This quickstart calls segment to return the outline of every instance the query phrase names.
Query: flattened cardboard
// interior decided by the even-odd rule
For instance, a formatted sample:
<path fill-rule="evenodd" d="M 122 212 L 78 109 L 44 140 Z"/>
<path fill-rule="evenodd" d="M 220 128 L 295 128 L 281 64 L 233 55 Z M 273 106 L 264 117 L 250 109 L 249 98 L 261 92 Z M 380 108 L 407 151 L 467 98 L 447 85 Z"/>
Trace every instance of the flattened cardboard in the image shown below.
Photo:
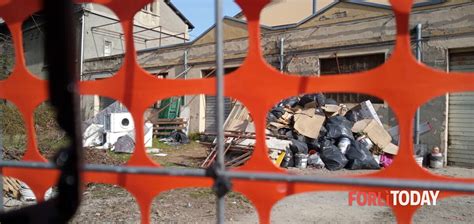
<path fill-rule="evenodd" d="M 390 144 L 392 139 L 388 132 L 384 129 L 384 127 L 379 124 L 376 120 L 372 119 L 365 119 L 355 123 L 352 129 L 352 132 L 357 133 L 362 133 L 366 134 L 369 139 L 380 148 L 383 149 Z"/>
<path fill-rule="evenodd" d="M 392 143 L 389 143 L 386 147 L 382 149 L 384 152 L 389 154 L 396 155 L 398 154 L 398 149 L 400 148 L 396 145 Z"/>
<path fill-rule="evenodd" d="M 298 113 L 297 112 L 294 116 L 295 122 L 294 127 L 299 133 L 307 137 L 315 139 L 318 138 L 320 130 L 325 120 L 325 117 L 321 115 L 315 114 L 316 110 L 315 108 L 311 108 L 309 109 L 303 110 Z"/>
<path fill-rule="evenodd" d="M 326 105 L 322 107 L 321 108 L 326 112 L 331 113 L 340 112 L 338 111 L 342 108 L 340 107 L 341 106 L 328 104 Z"/>

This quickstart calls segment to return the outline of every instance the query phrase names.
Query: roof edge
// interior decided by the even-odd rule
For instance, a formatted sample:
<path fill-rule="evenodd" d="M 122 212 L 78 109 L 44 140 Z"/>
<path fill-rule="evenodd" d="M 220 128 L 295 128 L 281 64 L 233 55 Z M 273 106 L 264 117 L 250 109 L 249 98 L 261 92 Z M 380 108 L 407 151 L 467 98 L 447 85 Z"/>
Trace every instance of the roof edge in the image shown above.
<path fill-rule="evenodd" d="M 195 27 L 186 17 L 171 1 L 172 0 L 164 0 L 164 4 L 165 2 L 178 16 L 182 20 L 187 24 L 189 29 L 194 29 Z"/>

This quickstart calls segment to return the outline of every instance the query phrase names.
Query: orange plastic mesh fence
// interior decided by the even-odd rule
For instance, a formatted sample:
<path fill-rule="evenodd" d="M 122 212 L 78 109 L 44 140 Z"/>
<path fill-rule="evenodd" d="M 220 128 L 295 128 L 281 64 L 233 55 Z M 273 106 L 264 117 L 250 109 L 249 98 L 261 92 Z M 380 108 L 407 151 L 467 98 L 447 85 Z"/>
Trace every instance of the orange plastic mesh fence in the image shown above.
<path fill-rule="evenodd" d="M 259 13 L 270 0 L 236 0 L 248 21 L 249 45 L 247 57 L 239 69 L 225 76 L 225 96 L 239 100 L 248 108 L 255 122 L 257 134 L 257 144 L 250 160 L 235 171 L 262 171 L 278 173 L 288 173 L 273 164 L 268 158 L 265 142 L 265 123 L 266 113 L 281 99 L 305 93 L 324 92 L 354 92 L 377 96 L 390 104 L 398 118 L 401 136 L 400 151 L 394 162 L 389 168 L 362 176 L 376 178 L 380 177 L 468 183 L 474 183 L 474 179 L 455 179 L 432 174 L 417 165 L 413 157 L 413 143 L 412 138 L 413 118 L 417 108 L 432 98 L 450 92 L 474 91 L 474 73 L 447 73 L 429 68 L 417 62 L 410 49 L 409 17 L 412 6 L 412 0 L 391 0 L 397 24 L 396 46 L 390 59 L 380 67 L 369 71 L 348 75 L 336 75 L 320 77 L 305 77 L 283 74 L 268 65 L 262 57 L 260 42 Z M 174 96 L 197 94 L 215 95 L 215 78 L 195 80 L 178 80 L 158 79 L 140 67 L 137 61 L 133 38 L 133 19 L 135 14 L 152 0 L 92 0 L 76 2 L 103 4 L 116 13 L 123 28 L 126 50 L 124 61 L 120 70 L 112 77 L 98 81 L 84 81 L 80 83 L 80 93 L 84 95 L 100 95 L 118 100 L 124 104 L 132 114 L 136 124 L 144 123 L 143 115 L 148 106 L 159 100 Z M 26 125 L 28 140 L 24 161 L 47 162 L 39 152 L 35 135 L 33 114 L 36 107 L 48 99 L 47 82 L 30 73 L 25 66 L 22 35 L 22 22 L 41 8 L 41 0 L 0 0 L 0 14 L 10 29 L 14 42 L 16 59 L 14 70 L 8 79 L 0 81 L 0 97 L 15 104 L 23 116 Z M 154 175 L 107 173 L 91 172 L 87 171 L 83 173 L 85 182 L 90 182 L 119 185 L 129 191 L 136 199 L 140 208 L 142 223 L 148 223 L 150 219 L 150 208 L 153 198 L 162 192 L 177 188 L 194 187 L 211 187 L 213 179 L 205 177 L 174 177 Z M 384 191 L 390 189 L 301 183 L 272 182 L 244 180 L 232 180 L 233 190 L 242 193 L 252 202 L 258 213 L 260 223 L 269 223 L 271 207 L 278 201 L 287 196 L 303 192 L 328 191 L 370 190 Z M 1 168 L 4 175 L 18 178 L 27 183 L 34 191 L 38 199 L 42 197 L 45 191 L 56 183 L 59 171 L 21 168 Z M 161 166 L 148 158 L 143 144 L 137 144 L 134 153 L 126 166 Z M 418 206 L 393 206 L 393 211 L 399 223 L 409 223 Z M 143 138 L 144 130 L 142 125 L 136 125 L 136 136 Z M 461 195 L 459 193 L 442 191 L 439 198 Z"/>

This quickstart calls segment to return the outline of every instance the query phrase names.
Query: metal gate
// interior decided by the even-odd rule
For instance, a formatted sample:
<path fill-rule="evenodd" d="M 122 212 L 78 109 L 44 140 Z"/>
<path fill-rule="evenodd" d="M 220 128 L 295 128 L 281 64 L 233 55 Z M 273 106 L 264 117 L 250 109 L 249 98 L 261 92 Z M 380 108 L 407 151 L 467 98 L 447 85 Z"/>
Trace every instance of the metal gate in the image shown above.
<path fill-rule="evenodd" d="M 462 93 L 454 93 L 449 95 L 448 132 L 448 163 L 453 165 L 470 167 L 474 167 L 474 92 L 464 92 Z M 450 54 L 450 62 L 449 67 L 450 71 L 469 72 L 474 72 L 474 48 L 469 51 L 459 52 Z"/>

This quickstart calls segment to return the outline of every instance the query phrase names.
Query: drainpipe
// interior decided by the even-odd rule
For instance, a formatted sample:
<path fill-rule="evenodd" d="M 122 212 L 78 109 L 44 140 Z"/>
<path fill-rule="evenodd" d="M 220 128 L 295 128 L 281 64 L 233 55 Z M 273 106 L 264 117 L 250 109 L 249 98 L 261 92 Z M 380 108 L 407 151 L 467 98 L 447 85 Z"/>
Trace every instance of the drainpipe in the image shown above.
<path fill-rule="evenodd" d="M 417 34 L 416 43 L 416 57 L 419 63 L 421 63 L 422 57 L 422 24 L 417 24 L 416 29 L 416 36 Z M 416 112 L 415 119 L 415 125 L 414 142 L 415 144 L 419 144 L 420 142 L 420 133 L 419 135 L 420 127 L 420 108 L 418 108 Z"/>
<path fill-rule="evenodd" d="M 187 79 L 188 67 L 188 50 L 185 50 L 184 53 L 184 66 L 183 64 L 184 68 L 184 79 Z"/>
<path fill-rule="evenodd" d="M 317 10 L 317 0 L 313 0 L 312 9 L 312 13 L 313 15 L 316 14 Z"/>
<path fill-rule="evenodd" d="M 80 52 L 80 74 L 80 80 L 84 79 L 83 78 L 83 70 L 84 54 L 84 50 L 85 32 L 85 12 L 83 9 L 81 17 L 81 40 L 80 45 L 81 43 Z"/>
<path fill-rule="evenodd" d="M 445 123 L 444 140 L 443 149 L 444 147 L 443 158 L 444 156 L 443 165 L 446 166 L 447 166 L 447 160 L 448 146 L 449 132 L 448 134 L 449 126 L 449 112 L 450 108 L 449 106 L 450 94 L 448 93 L 446 94 L 445 103 Z M 445 54 L 446 62 L 446 72 L 449 73 L 450 71 L 450 65 L 449 50 L 447 49 Z"/>
<path fill-rule="evenodd" d="M 285 61 L 284 52 L 284 43 L 285 39 L 286 38 L 282 37 L 280 39 L 280 71 L 283 72 L 284 66 L 284 59 Z"/>

